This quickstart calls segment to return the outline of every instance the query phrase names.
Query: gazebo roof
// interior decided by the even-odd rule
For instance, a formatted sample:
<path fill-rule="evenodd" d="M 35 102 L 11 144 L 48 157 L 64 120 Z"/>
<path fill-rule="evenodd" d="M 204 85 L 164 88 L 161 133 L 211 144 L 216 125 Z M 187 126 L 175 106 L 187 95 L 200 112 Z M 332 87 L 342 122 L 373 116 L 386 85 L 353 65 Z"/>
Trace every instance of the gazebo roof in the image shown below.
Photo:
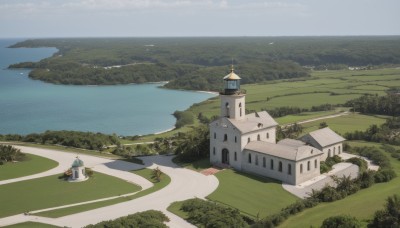
<path fill-rule="evenodd" d="M 71 167 L 83 167 L 84 166 L 84 162 L 80 159 L 78 158 L 80 157 L 76 157 L 76 158 L 72 164 Z"/>

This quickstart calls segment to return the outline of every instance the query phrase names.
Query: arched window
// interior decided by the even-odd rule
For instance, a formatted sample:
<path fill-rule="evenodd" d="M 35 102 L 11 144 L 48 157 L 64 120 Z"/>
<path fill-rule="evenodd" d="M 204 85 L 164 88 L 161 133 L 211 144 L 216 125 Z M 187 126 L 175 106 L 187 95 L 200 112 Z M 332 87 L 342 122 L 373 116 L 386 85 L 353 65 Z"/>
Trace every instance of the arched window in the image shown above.
<path fill-rule="evenodd" d="M 340 155 L 341 151 L 341 146 L 338 146 L 338 152 Z"/>
<path fill-rule="evenodd" d="M 318 163 L 316 158 L 314 162 L 315 168 L 319 167 L 318 166 L 318 164 L 316 163 Z"/>
<path fill-rule="evenodd" d="M 288 164 L 288 174 L 291 175 L 292 173 L 291 168 L 291 164 Z"/>
<path fill-rule="evenodd" d="M 251 154 L 249 152 L 248 158 L 248 162 L 251 163 Z"/>
<path fill-rule="evenodd" d="M 250 141 L 250 136 L 248 139 L 248 144 Z"/>
<path fill-rule="evenodd" d="M 216 139 L 216 133 L 214 133 L 214 139 Z"/>
<path fill-rule="evenodd" d="M 270 161 L 270 169 L 273 170 L 274 168 L 274 162 L 272 158 Z"/>
<path fill-rule="evenodd" d="M 239 103 L 239 108 L 240 116 L 242 116 L 242 105 L 243 104 Z"/>
<path fill-rule="evenodd" d="M 310 169 L 310 161 L 308 161 L 307 164 L 307 171 L 311 170 Z"/>
<path fill-rule="evenodd" d="M 224 134 L 224 141 L 227 141 L 228 140 L 227 135 L 228 134 Z"/>
<path fill-rule="evenodd" d="M 255 165 L 258 165 L 258 155 L 256 155 L 255 158 Z"/>
<path fill-rule="evenodd" d="M 282 163 L 283 162 L 279 161 L 279 165 L 278 168 L 279 172 L 282 172 Z"/>
<path fill-rule="evenodd" d="M 216 151 L 214 146 L 213 149 L 213 155 L 215 155 L 215 151 Z"/>
<path fill-rule="evenodd" d="M 267 139 L 269 139 L 269 133 L 266 134 Z"/>
<path fill-rule="evenodd" d="M 257 140 L 260 141 L 260 135 L 258 133 Z"/>
<path fill-rule="evenodd" d="M 328 157 L 331 157 L 331 149 L 329 149 L 328 152 Z"/>
<path fill-rule="evenodd" d="M 226 117 L 230 118 L 228 117 L 230 117 L 229 114 L 229 104 L 227 101 L 225 105 L 226 109 Z"/>
<path fill-rule="evenodd" d="M 334 147 L 333 149 L 334 155 L 336 151 L 336 147 Z"/>
<path fill-rule="evenodd" d="M 234 160 L 237 161 L 237 152 L 235 152 L 234 155 Z"/>
<path fill-rule="evenodd" d="M 300 173 L 303 173 L 303 164 L 300 164 Z"/>
<path fill-rule="evenodd" d="M 267 158 L 263 157 L 263 166 L 265 169 L 266 165 L 266 159 Z"/>
<path fill-rule="evenodd" d="M 237 137 L 235 135 L 235 144 L 237 141 Z"/>

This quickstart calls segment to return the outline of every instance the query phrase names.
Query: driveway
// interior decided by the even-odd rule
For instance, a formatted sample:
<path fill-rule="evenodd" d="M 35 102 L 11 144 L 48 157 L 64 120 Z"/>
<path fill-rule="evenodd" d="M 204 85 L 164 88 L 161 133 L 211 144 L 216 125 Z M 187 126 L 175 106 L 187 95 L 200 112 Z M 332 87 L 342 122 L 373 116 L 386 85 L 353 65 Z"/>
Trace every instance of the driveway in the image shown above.
<path fill-rule="evenodd" d="M 153 193 L 130 201 L 117 204 L 79 213 L 58 218 L 47 218 L 36 216 L 26 216 L 21 214 L 0 219 L 0 226 L 15 224 L 27 221 L 31 221 L 50 224 L 58 226 L 79 227 L 97 223 L 102 221 L 114 219 L 131 214 L 152 209 L 162 211 L 170 218 L 170 222 L 166 223 L 171 227 L 192 227 L 194 226 L 179 217 L 165 210 L 172 202 L 185 200 L 196 197 L 203 198 L 212 193 L 218 186 L 218 180 L 214 175 L 206 176 L 194 171 L 182 168 L 172 162 L 172 156 L 150 156 L 140 158 L 144 161 L 145 165 L 140 165 L 127 162 L 86 155 L 78 155 L 84 162 L 86 167 L 89 167 L 96 171 L 117 177 L 138 184 L 144 189 L 151 187 L 151 183 L 142 177 L 126 171 L 144 168 L 154 168 L 158 167 L 171 178 L 171 183 L 163 189 Z M 4 184 L 19 181 L 27 180 L 60 173 L 68 169 L 76 156 L 76 154 L 46 149 L 42 149 L 19 146 L 15 146 L 25 153 L 29 153 L 49 158 L 59 162 L 59 166 L 55 168 L 45 172 L 33 175 L 0 182 L 0 184 Z"/>

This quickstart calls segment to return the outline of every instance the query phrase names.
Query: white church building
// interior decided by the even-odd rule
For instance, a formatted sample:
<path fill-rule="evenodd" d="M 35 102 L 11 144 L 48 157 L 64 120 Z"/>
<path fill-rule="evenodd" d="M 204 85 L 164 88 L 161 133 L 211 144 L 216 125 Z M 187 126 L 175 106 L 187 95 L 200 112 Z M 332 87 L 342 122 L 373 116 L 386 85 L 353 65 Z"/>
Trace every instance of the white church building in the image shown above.
<path fill-rule="evenodd" d="M 346 140 L 328 128 L 321 129 L 310 133 L 302 137 L 301 140 L 287 139 L 276 142 L 276 130 L 277 122 L 265 111 L 245 115 L 245 96 L 247 95 L 240 90 L 240 82 L 241 78 L 232 69 L 230 73 L 223 78 L 224 82 L 224 92 L 220 93 L 221 109 L 220 118 L 214 121 L 210 124 L 210 162 L 213 164 L 227 166 L 239 171 L 251 173 L 276 179 L 286 183 L 296 185 L 320 175 L 320 161 L 325 160 L 329 156 L 333 156 L 341 153 L 342 149 L 342 142 Z"/>

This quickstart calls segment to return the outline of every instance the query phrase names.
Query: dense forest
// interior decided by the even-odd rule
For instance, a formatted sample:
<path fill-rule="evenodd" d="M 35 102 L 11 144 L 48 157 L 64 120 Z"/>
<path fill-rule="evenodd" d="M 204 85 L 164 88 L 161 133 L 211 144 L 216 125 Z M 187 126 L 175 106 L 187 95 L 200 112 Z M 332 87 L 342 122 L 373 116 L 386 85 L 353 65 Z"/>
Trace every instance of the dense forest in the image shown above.
<path fill-rule="evenodd" d="M 12 64 L 10 68 L 35 68 L 30 74 L 31 78 L 59 84 L 115 84 L 138 83 L 160 81 L 170 81 L 165 87 L 200 90 L 217 90 L 222 87 L 221 77 L 229 72 L 229 65 L 233 63 L 238 74 L 243 76 L 242 83 L 253 83 L 276 79 L 305 77 L 309 76 L 308 68 L 325 69 L 331 69 L 344 68 L 348 66 L 360 66 L 390 64 L 400 64 L 400 36 L 380 36 L 378 37 L 279 37 L 183 38 L 97 38 L 41 39 L 29 40 L 15 44 L 10 47 L 56 47 L 59 51 L 49 58 L 44 59 L 36 63 L 31 62 Z"/>

